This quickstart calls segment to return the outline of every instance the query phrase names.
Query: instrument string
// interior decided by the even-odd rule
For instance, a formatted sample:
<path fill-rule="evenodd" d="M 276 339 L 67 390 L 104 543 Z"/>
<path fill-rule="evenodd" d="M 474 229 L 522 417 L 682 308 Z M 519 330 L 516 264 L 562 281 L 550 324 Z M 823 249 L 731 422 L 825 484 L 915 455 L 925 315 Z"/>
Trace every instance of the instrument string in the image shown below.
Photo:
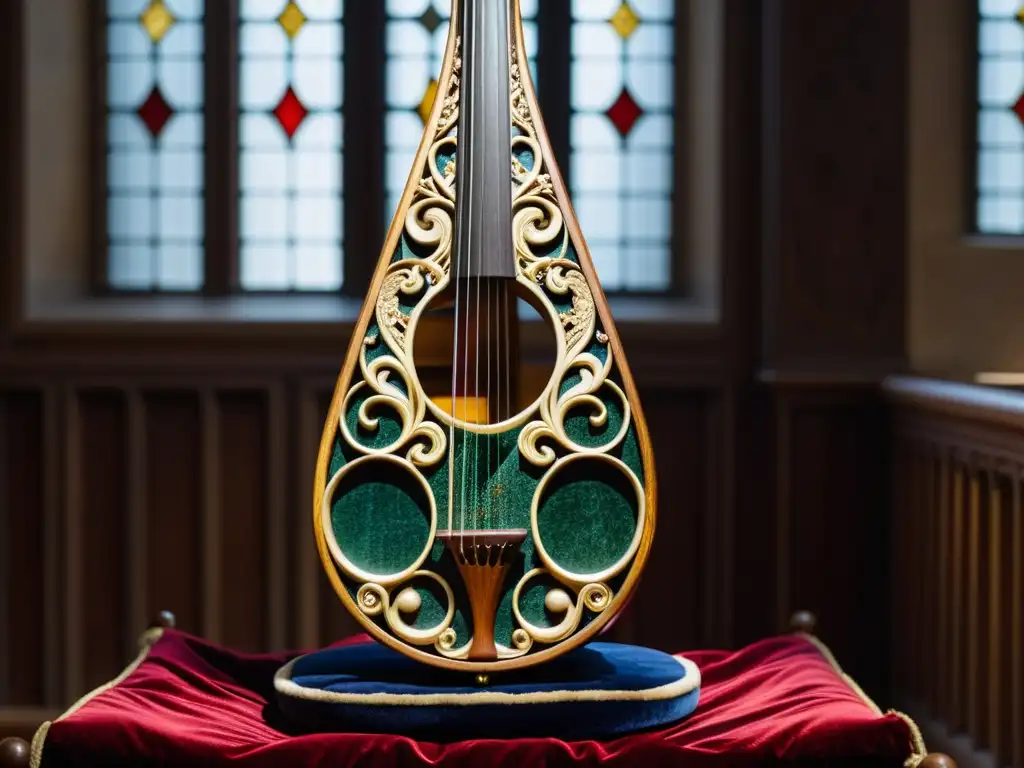
<path fill-rule="evenodd" d="M 505 357 L 505 419 L 511 418 L 512 413 L 511 396 L 512 388 L 510 379 L 512 362 L 511 358 L 510 333 L 510 324 L 517 320 L 509 311 L 509 287 L 506 283 L 503 299 L 502 313 L 505 319 L 504 337 Z M 507 511 L 509 503 L 508 493 L 503 493 L 503 503 Z M 511 517 L 506 513 L 505 518 L 505 525 L 512 525 Z M 515 310 L 514 296 L 511 311 Z"/>
<path fill-rule="evenodd" d="M 476 110 L 471 110 L 467 122 L 467 131 L 462 132 L 462 139 L 459 143 L 466 150 L 460 167 L 467 170 L 467 183 L 463 186 L 470 200 L 475 193 L 475 168 L 469 156 L 471 151 L 466 136 L 476 136 L 475 114 Z M 462 454 L 462 502 L 461 517 L 463 535 L 460 539 L 463 557 L 465 557 L 465 519 L 469 494 L 467 470 L 469 449 L 468 442 L 471 433 L 464 426 Z M 465 324 L 463 386 L 463 424 L 468 426 L 469 408 L 469 334 L 470 312 L 465 310 Z M 471 303 L 470 293 L 471 287 L 471 248 L 473 241 L 473 217 L 467 217 L 469 221 L 461 222 L 466 228 L 466 237 L 461 241 L 466 256 L 467 280 L 467 301 Z M 475 36 L 468 35 L 464 44 L 468 47 L 474 46 L 473 54 L 465 56 L 464 60 L 471 62 L 476 60 Z M 474 83 L 476 73 L 472 72 L 470 76 Z"/>

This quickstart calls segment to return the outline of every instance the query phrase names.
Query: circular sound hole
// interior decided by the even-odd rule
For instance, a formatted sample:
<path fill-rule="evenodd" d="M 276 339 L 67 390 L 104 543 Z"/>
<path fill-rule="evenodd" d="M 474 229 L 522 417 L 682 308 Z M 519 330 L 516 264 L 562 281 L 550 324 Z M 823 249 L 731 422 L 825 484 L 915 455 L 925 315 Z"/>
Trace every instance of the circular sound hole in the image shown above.
<path fill-rule="evenodd" d="M 436 297 L 424 311 L 416 326 L 413 354 L 417 375 L 425 392 L 436 408 L 457 422 L 482 425 L 503 423 L 523 411 L 538 399 L 547 386 L 555 367 L 557 347 L 551 323 L 522 297 L 521 289 L 514 280 L 502 278 L 467 279 Z"/>
<path fill-rule="evenodd" d="M 385 575 L 401 573 L 409 568 L 420 559 L 431 536 L 431 509 L 426 490 L 407 468 L 395 462 L 370 458 L 353 466 L 339 482 L 333 493 L 330 516 L 331 531 L 335 542 L 349 563 L 367 573 Z"/>
<path fill-rule="evenodd" d="M 584 580 L 611 578 L 605 571 L 618 569 L 636 547 L 641 505 L 640 495 L 625 466 L 613 459 L 581 456 L 578 460 L 566 461 L 552 468 L 538 492 L 536 503 L 536 530 L 545 553 L 558 568 Z"/>

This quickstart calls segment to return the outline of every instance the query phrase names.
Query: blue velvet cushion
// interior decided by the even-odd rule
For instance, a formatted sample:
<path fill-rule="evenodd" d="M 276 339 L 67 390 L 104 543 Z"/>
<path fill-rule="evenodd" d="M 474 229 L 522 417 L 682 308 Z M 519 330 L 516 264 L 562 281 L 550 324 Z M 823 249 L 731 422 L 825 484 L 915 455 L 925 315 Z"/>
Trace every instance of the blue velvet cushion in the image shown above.
<path fill-rule="evenodd" d="M 473 675 L 431 668 L 376 643 L 363 643 L 318 651 L 298 658 L 281 668 L 275 678 L 278 707 L 295 728 L 307 731 L 340 731 L 352 733 L 391 733 L 438 742 L 482 738 L 548 737 L 572 740 L 609 738 L 679 721 L 691 713 L 698 703 L 700 671 L 688 660 L 641 647 L 596 642 L 537 667 L 494 675 L 486 687 L 477 686 Z"/>

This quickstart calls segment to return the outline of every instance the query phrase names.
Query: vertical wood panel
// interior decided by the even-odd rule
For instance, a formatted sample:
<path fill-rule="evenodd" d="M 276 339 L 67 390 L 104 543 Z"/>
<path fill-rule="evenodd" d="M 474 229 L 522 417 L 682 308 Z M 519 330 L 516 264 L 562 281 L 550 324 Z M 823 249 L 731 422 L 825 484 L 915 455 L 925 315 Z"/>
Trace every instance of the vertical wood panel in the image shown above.
<path fill-rule="evenodd" d="M 989 627 L 988 704 L 990 716 L 990 742 L 997 765 L 1006 764 L 1012 755 L 1011 734 L 1013 728 L 1010 718 L 1012 703 L 1010 691 L 1012 665 L 1010 640 L 1012 636 L 1012 585 L 1005 576 L 1011 573 L 1012 557 L 1012 481 L 1002 472 L 994 475 L 994 486 L 992 490 L 989 538 L 990 559 L 988 576 L 989 582 Z"/>
<path fill-rule="evenodd" d="M 38 392 L 0 392 L 0 625 L 6 629 L 0 630 L 0 704 L 43 706 L 46 698 L 44 650 L 46 645 L 44 593 L 46 558 L 45 545 L 43 479 L 44 457 L 43 432 L 44 426 L 43 399 Z"/>
<path fill-rule="evenodd" d="M 904 569 L 906 554 L 902 545 L 908 539 L 911 526 L 906 503 L 910 490 L 907 480 L 907 465 L 909 461 L 909 451 L 906 437 L 901 435 L 896 438 L 896 449 L 893 464 L 893 476 L 895 480 L 892 488 L 893 538 L 889 548 L 889 556 L 892 561 L 903 563 Z M 906 689 L 907 644 L 901 640 L 905 637 L 907 620 L 906 613 L 908 590 L 905 579 L 894 579 L 893 584 L 893 597 L 889 605 L 889 620 L 893 630 L 893 637 L 898 639 L 892 646 L 893 662 L 893 680 L 899 689 Z"/>
<path fill-rule="evenodd" d="M 127 392 L 126 470 L 122 477 L 126 495 L 126 548 L 124 553 L 125 563 L 125 620 L 122 631 L 125 658 L 131 658 L 133 641 L 146 624 L 146 597 L 148 577 L 147 560 L 148 519 L 147 500 L 147 480 L 149 469 L 146 459 L 147 447 L 147 430 L 145 404 L 138 390 L 133 388 Z"/>
<path fill-rule="evenodd" d="M 939 498 L 937 544 L 938 578 L 936 589 L 938 604 L 935 633 L 937 645 L 937 657 L 935 670 L 937 683 L 935 704 L 938 715 L 947 721 L 949 716 L 950 658 L 950 608 L 952 600 L 950 549 L 951 534 L 951 496 L 954 491 L 952 480 L 949 452 L 942 448 L 940 456 Z"/>
<path fill-rule="evenodd" d="M 125 477 L 129 467 L 125 449 L 128 417 L 125 399 L 121 392 L 92 390 L 82 392 L 77 396 L 78 434 L 74 439 L 76 463 L 69 468 L 80 490 L 79 509 L 73 511 L 73 516 L 80 513 L 80 520 L 72 520 L 67 530 L 69 558 L 75 566 L 69 568 L 69 581 L 77 582 L 74 594 L 79 603 L 77 621 L 68 641 L 78 643 L 79 654 L 74 647 L 69 650 L 75 665 L 69 679 L 75 697 L 107 681 L 126 662 L 123 635 L 127 574 L 125 559 L 127 520 Z"/>
<path fill-rule="evenodd" d="M 315 385 L 310 384 L 300 388 L 296 410 L 298 422 L 297 433 L 298 478 L 293 496 L 294 513 L 290 518 L 296 526 L 295 541 L 295 565 L 297 646 L 301 648 L 315 648 L 320 636 L 319 581 L 320 563 L 313 534 L 311 520 L 313 512 L 313 480 L 320 439 L 326 418 L 323 408 L 325 398 L 320 395 Z"/>
<path fill-rule="evenodd" d="M 1024 481 L 1021 466 L 1014 466 L 1012 477 L 1012 568 L 1011 572 L 1012 586 L 1012 620 L 1011 639 L 1012 659 L 1009 666 L 1010 686 L 1012 697 L 1011 717 L 1013 740 L 1012 765 L 1024 765 L 1024 727 L 1019 727 L 1024 721 L 1024 504 L 1022 504 L 1022 485 Z"/>
<path fill-rule="evenodd" d="M 854 678 L 869 688 L 885 681 L 885 639 L 877 629 L 885 623 L 886 605 L 879 597 L 888 588 L 883 563 L 887 551 L 884 515 L 879 505 L 883 467 L 878 460 L 877 446 L 883 432 L 871 400 L 854 394 L 838 398 L 799 394 L 790 415 L 790 455 L 796 457 L 789 469 L 789 513 L 779 511 L 780 522 L 788 517 L 788 543 L 778 557 L 788 556 L 788 605 L 813 606 L 834 651 Z"/>
<path fill-rule="evenodd" d="M 966 469 L 958 458 L 955 466 L 953 504 L 953 533 L 951 550 L 952 576 L 951 647 L 949 663 L 951 670 L 951 685 L 949 698 L 953 706 L 949 718 L 949 725 L 955 729 L 962 729 L 966 721 L 965 690 L 966 665 L 965 658 L 966 641 L 965 637 L 966 615 L 964 603 L 964 589 L 966 577 L 966 524 L 967 506 L 966 501 L 970 485 Z"/>
<path fill-rule="evenodd" d="M 58 482 L 44 483 L 44 569 L 43 592 L 45 683 L 45 702 L 48 707 L 60 707 L 66 682 L 66 658 L 62 649 L 71 610 L 65 610 L 70 596 L 64 588 L 64 576 L 69 566 L 65 556 L 64 536 L 67 532 L 62 522 L 63 501 L 72 490 L 66 484 Z M 68 446 L 72 433 L 67 421 L 66 400 L 57 384 L 49 384 L 43 391 L 43 412 L 44 466 L 49 467 L 53 478 L 67 478 L 66 464 Z"/>
<path fill-rule="evenodd" d="M 223 643 L 244 651 L 259 651 L 266 647 L 268 626 L 267 599 L 268 511 L 267 507 L 268 401 L 265 393 L 246 391 L 226 391 L 219 393 L 220 423 L 220 463 L 222 471 L 221 502 L 223 513 L 223 527 L 221 545 L 222 576 L 221 593 Z"/>
<path fill-rule="evenodd" d="M 202 558 L 201 449 L 201 407 L 198 395 L 193 392 L 149 392 L 145 398 L 146 428 L 144 457 L 146 482 L 145 489 L 145 568 L 144 617 L 133 622 L 136 635 L 144 626 L 143 622 L 161 610 L 170 610 L 175 614 L 178 628 L 195 634 L 202 631 L 202 603 L 204 590 L 205 571 Z"/>
<path fill-rule="evenodd" d="M 790 568 L 792 485 L 792 410 L 787 393 L 780 393 L 775 409 L 775 463 L 776 495 L 775 513 L 776 521 L 775 552 L 775 579 L 776 631 L 782 631 L 791 613 Z"/>
<path fill-rule="evenodd" d="M 975 470 L 971 478 L 969 516 L 968 600 L 968 619 L 967 652 L 968 664 L 967 687 L 967 728 L 981 748 L 988 748 L 986 677 L 988 655 L 987 634 L 988 605 L 987 554 L 989 512 L 988 495 L 990 491 L 989 477 L 987 473 Z"/>
<path fill-rule="evenodd" d="M 222 621 L 223 595 L 222 524 L 223 511 L 222 496 L 221 429 L 219 407 L 216 394 L 209 388 L 201 390 L 201 448 L 202 474 L 201 478 L 202 542 L 201 548 L 203 569 L 202 612 L 202 625 L 205 636 L 213 642 L 220 643 L 223 637 Z"/>
<path fill-rule="evenodd" d="M 934 622 L 937 578 L 935 535 L 937 530 L 936 465 L 933 448 L 927 445 L 922 456 L 923 470 L 923 505 L 918 539 L 922 557 L 922 567 L 919 579 L 919 591 L 921 611 L 920 617 L 919 690 L 924 700 L 930 703 L 934 702 L 935 680 L 935 631 Z"/>
<path fill-rule="evenodd" d="M 291 453 L 287 436 L 287 400 L 283 385 L 269 388 L 267 404 L 266 480 L 267 508 L 267 553 L 266 576 L 268 630 L 268 649 L 273 650 L 284 650 L 288 641 L 287 590 L 289 582 L 287 567 L 288 550 L 290 538 L 286 525 L 286 483 L 291 473 L 290 460 Z"/>
<path fill-rule="evenodd" d="M 644 585 L 663 584 L 663 589 L 642 588 L 634 595 L 632 616 L 620 618 L 621 623 L 631 618 L 635 633 L 634 642 L 674 652 L 704 644 L 706 630 L 701 619 L 704 614 L 702 576 L 708 566 L 704 553 L 704 510 L 707 497 L 706 472 L 708 426 L 705 398 L 694 392 L 674 393 L 646 392 L 644 403 L 652 443 L 661 448 L 655 454 L 659 491 L 659 509 L 654 543 L 644 572 Z"/>

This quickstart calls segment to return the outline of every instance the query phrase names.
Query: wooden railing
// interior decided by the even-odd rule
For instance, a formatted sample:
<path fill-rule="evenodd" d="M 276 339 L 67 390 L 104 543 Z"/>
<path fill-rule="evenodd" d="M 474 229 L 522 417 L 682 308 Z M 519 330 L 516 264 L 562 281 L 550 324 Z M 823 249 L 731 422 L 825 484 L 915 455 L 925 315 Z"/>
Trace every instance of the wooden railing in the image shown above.
<path fill-rule="evenodd" d="M 1024 510 L 1024 394 L 1006 389 L 911 378 L 887 380 L 885 389 L 894 411 L 892 558 L 892 612 L 891 635 L 893 685 L 910 713 L 923 726 L 928 744 L 956 754 L 961 765 L 1024 766 Z"/>

